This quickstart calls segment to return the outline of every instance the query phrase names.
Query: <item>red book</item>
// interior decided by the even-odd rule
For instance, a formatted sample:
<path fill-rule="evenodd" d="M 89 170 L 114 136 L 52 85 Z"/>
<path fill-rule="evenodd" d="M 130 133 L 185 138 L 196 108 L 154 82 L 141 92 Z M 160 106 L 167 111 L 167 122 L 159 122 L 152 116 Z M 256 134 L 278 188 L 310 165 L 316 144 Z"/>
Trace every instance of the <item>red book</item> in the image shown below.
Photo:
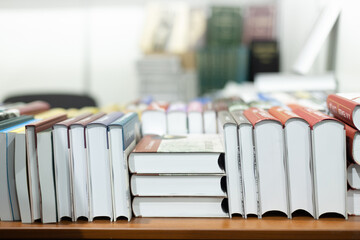
<path fill-rule="evenodd" d="M 323 113 L 319 111 L 306 107 L 296 104 L 289 104 L 288 107 L 290 107 L 292 111 L 298 115 L 306 120 L 309 124 L 312 129 L 313 129 L 314 126 L 319 123 L 326 120 L 333 120 L 339 122 L 338 120 Z"/>
<path fill-rule="evenodd" d="M 345 123 L 346 137 L 347 149 L 347 153 L 350 159 L 354 162 L 358 164 L 360 164 L 360 150 L 359 146 L 360 142 L 359 143 L 360 139 L 359 131 L 346 124 Z"/>
<path fill-rule="evenodd" d="M 339 119 L 349 125 L 358 129 L 360 129 L 360 104 L 353 100 L 356 100 L 354 99 L 349 99 L 339 96 L 335 94 L 330 94 L 327 99 L 327 104 L 328 108 L 333 115 L 338 119 Z"/>
<path fill-rule="evenodd" d="M 46 111 L 50 109 L 50 104 L 46 102 L 42 101 L 34 101 L 18 107 L 17 106 L 18 112 L 19 110 L 20 115 L 33 115 Z"/>
<path fill-rule="evenodd" d="M 298 119 L 302 119 L 301 117 L 293 112 L 283 108 L 279 106 L 275 106 L 271 108 L 270 107 L 269 112 L 270 114 L 275 117 L 284 125 L 285 125 L 288 120 L 296 118 Z"/>
<path fill-rule="evenodd" d="M 246 118 L 250 121 L 253 126 L 254 126 L 258 123 L 265 120 L 275 121 L 281 123 L 279 120 L 266 111 L 262 109 L 253 107 L 250 108 L 244 111 L 244 114 Z"/>

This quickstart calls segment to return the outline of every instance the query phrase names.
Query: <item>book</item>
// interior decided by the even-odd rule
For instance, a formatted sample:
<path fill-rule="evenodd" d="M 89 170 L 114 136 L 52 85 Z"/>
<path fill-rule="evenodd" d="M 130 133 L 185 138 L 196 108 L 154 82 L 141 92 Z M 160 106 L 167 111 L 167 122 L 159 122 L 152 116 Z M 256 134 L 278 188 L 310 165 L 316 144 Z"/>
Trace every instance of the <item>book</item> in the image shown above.
<path fill-rule="evenodd" d="M 50 104 L 44 101 L 34 101 L 21 106 L 20 106 L 16 108 L 19 112 L 20 115 L 33 115 L 41 113 L 46 111 L 50 109 Z"/>
<path fill-rule="evenodd" d="M 203 133 L 203 107 L 201 102 L 197 101 L 193 101 L 188 104 L 187 113 L 188 111 L 188 126 L 189 134 L 199 134 Z"/>
<path fill-rule="evenodd" d="M 38 144 L 38 133 L 39 133 L 52 127 L 56 123 L 64 120 L 67 118 L 65 114 L 60 114 L 25 126 L 26 140 L 26 145 L 28 174 L 29 192 L 31 212 L 31 218 L 32 222 L 38 219 L 42 218 L 42 210 L 45 210 L 41 207 L 48 207 L 44 201 L 41 205 L 41 200 L 44 200 L 40 194 L 40 183 L 39 179 L 40 173 L 38 166 L 38 154 L 37 150 Z M 43 179 L 46 181 L 51 181 L 51 179 Z M 44 161 L 49 161 L 49 158 Z M 48 194 L 44 192 L 43 194 Z"/>
<path fill-rule="evenodd" d="M 356 216 L 360 215 L 360 190 L 356 190 L 350 189 L 347 192 L 347 214 L 352 215 L 356 215 Z"/>
<path fill-rule="evenodd" d="M 250 81 L 254 81 L 256 73 L 260 73 L 279 72 L 280 68 L 279 50 L 277 40 L 255 40 L 251 42 L 250 49 L 250 59 L 249 57 L 250 70 L 249 77 Z"/>
<path fill-rule="evenodd" d="M 244 111 L 244 115 L 250 122 L 253 126 L 254 142 L 254 147 L 256 158 L 256 168 L 259 184 L 258 182 L 260 210 L 259 213 L 260 217 L 267 212 L 274 211 L 278 211 L 286 214 L 290 219 L 289 208 L 288 183 L 286 167 L 286 161 L 284 147 L 284 135 L 281 122 L 266 111 L 262 109 L 252 107 Z"/>
<path fill-rule="evenodd" d="M 0 131 L 6 129 L 15 125 L 20 124 L 22 123 L 30 120 L 33 119 L 33 116 L 17 116 L 19 117 L 14 117 L 1 121 L 0 122 Z"/>
<path fill-rule="evenodd" d="M 70 125 L 69 135 L 70 151 L 70 173 L 72 196 L 73 220 L 74 221 L 81 217 L 87 218 L 89 221 L 89 189 L 88 180 L 89 176 L 88 172 L 89 168 L 88 166 L 87 151 L 87 142 L 85 136 L 85 127 L 90 123 L 104 116 L 106 114 L 101 112 L 90 116 L 86 118 L 74 123 Z"/>
<path fill-rule="evenodd" d="M 275 27 L 276 23 L 275 14 L 275 7 L 272 5 L 261 5 L 259 6 L 250 6 L 245 10 L 244 19 L 244 30 L 242 38 L 242 42 L 247 45 L 251 43 L 251 41 L 256 39 L 265 40 L 272 40 L 275 36 Z"/>
<path fill-rule="evenodd" d="M 80 120 L 90 116 L 90 113 L 85 113 L 76 117 L 65 120 L 61 122 L 57 123 L 53 126 L 53 143 L 54 163 L 55 183 L 58 220 L 59 222 L 64 217 L 72 218 L 72 197 L 70 173 L 70 150 L 69 133 L 69 129 L 70 125 Z"/>
<path fill-rule="evenodd" d="M 312 146 L 313 170 L 314 174 L 315 206 L 316 214 L 315 218 L 319 218 L 323 214 L 330 212 L 337 213 L 343 216 L 347 220 L 346 201 L 346 143 L 345 138 L 346 136 L 344 124 L 334 118 L 328 116 L 321 112 L 294 104 L 290 104 L 289 106 L 293 112 L 306 120 L 309 124 L 311 128 Z"/>
<path fill-rule="evenodd" d="M 166 112 L 167 109 L 169 105 L 167 102 L 152 102 L 145 111 L 144 110 L 141 117 L 142 125 L 142 135 L 156 134 L 157 135 L 163 135 L 167 133 Z"/>
<path fill-rule="evenodd" d="M 7 120 L 13 120 L 11 125 L 8 125 L 9 127 L 0 131 L 0 202 L 2 203 L 0 207 L 0 219 L 3 221 L 13 221 L 20 220 L 20 216 L 17 196 L 16 192 L 15 177 L 15 161 L 14 157 L 15 153 L 15 138 L 16 134 L 12 131 L 21 127 L 25 124 L 33 121 L 33 117 L 28 116 L 24 118 L 22 117 L 16 117 Z M 21 124 L 17 118 L 21 118 L 23 122 Z"/>
<path fill-rule="evenodd" d="M 145 174 L 162 173 L 181 173 L 188 174 L 192 173 L 199 174 L 220 174 L 224 173 L 224 149 L 219 135 L 205 134 L 188 134 L 190 135 L 178 136 L 161 136 L 151 135 L 143 137 L 129 156 L 129 169 L 131 173 Z"/>
<path fill-rule="evenodd" d="M 226 180 L 225 174 L 211 174 L 213 175 L 205 174 L 189 174 L 185 175 L 181 174 L 155 174 L 149 175 L 133 174 L 131 177 L 131 191 L 134 196 L 150 197 L 159 196 L 182 196 L 187 197 L 191 196 L 195 197 L 227 197 Z"/>
<path fill-rule="evenodd" d="M 52 134 L 51 127 L 47 129 L 42 131 L 38 131 L 36 135 L 36 140 L 37 148 L 36 146 L 37 162 L 39 178 L 40 192 L 41 219 L 42 223 L 56 223 L 58 219 L 57 216 L 57 204 L 55 186 L 54 166 L 53 161 L 53 147 Z"/>
<path fill-rule="evenodd" d="M 290 214 L 294 214 L 295 211 L 300 210 L 304 210 L 313 216 L 315 216 L 313 184 L 313 180 L 311 146 L 311 133 L 309 124 L 302 118 L 296 114 L 282 107 L 273 107 L 269 109 L 269 113 L 282 122 L 284 129 L 285 147 L 287 162 L 287 167 L 289 184 L 288 188 L 290 203 Z"/>
<path fill-rule="evenodd" d="M 16 131 L 15 142 L 15 157 L 14 161 L 15 167 L 15 176 L 16 190 L 19 207 L 21 222 L 24 223 L 31 223 L 33 222 L 30 205 L 29 191 L 28 172 L 27 162 L 26 155 L 26 147 L 25 126 L 15 131 Z"/>
<path fill-rule="evenodd" d="M 217 118 L 213 103 L 210 101 L 208 102 L 203 104 L 203 117 L 204 133 L 209 134 L 216 134 L 217 132 Z"/>
<path fill-rule="evenodd" d="M 360 98 L 354 98 L 350 99 L 334 94 L 330 94 L 327 99 L 327 105 L 329 110 L 331 114 L 333 114 L 335 118 L 339 119 L 345 123 L 349 125 L 358 129 L 359 131 L 360 127 L 360 103 L 358 103 L 359 99 Z"/>
<path fill-rule="evenodd" d="M 360 165 L 351 163 L 347 168 L 347 182 L 351 189 L 356 189 L 360 190 Z"/>
<path fill-rule="evenodd" d="M 346 135 L 346 139 L 347 153 L 348 159 L 350 159 L 357 164 L 360 164 L 360 148 L 358 147 L 360 143 L 360 133 L 357 129 L 353 128 L 346 124 L 345 125 Z"/>
<path fill-rule="evenodd" d="M 129 113 L 109 125 L 108 130 L 110 164 L 112 172 L 111 176 L 112 176 L 111 182 L 112 188 L 113 216 L 114 222 L 119 217 L 125 217 L 130 221 L 132 216 L 131 201 L 128 166 L 127 160 L 130 153 L 135 147 L 138 140 L 138 136 L 140 135 L 140 124 L 138 116 L 136 113 Z"/>
<path fill-rule="evenodd" d="M 250 214 L 255 215 L 259 215 L 258 190 L 258 185 L 257 187 L 258 180 L 255 174 L 256 170 L 256 165 L 254 153 L 254 148 L 253 141 L 254 143 L 252 125 L 246 118 L 243 114 L 243 110 L 238 110 L 231 112 L 232 117 L 233 117 L 237 124 L 237 137 L 239 156 L 239 162 L 241 162 L 241 173 L 243 177 L 243 191 L 244 213 L 245 218 Z"/>
<path fill-rule="evenodd" d="M 88 124 L 87 124 L 85 133 L 87 145 L 87 150 L 89 174 L 88 178 L 90 206 L 90 222 L 96 217 L 107 217 L 113 220 L 111 174 L 109 154 L 108 150 L 109 146 L 107 133 L 107 129 L 110 124 L 124 115 L 120 112 L 113 112 L 102 117 Z"/>
<path fill-rule="evenodd" d="M 133 209 L 135 217 L 224 217 L 222 218 L 228 217 L 227 199 L 220 197 L 135 197 L 132 204 Z"/>
<path fill-rule="evenodd" d="M 221 47 L 237 46 L 241 43 L 242 31 L 242 21 L 241 10 L 239 7 L 219 6 L 213 6 L 211 9 L 211 15 L 208 21 L 207 34 L 206 38 L 208 46 L 223 46 Z"/>
<path fill-rule="evenodd" d="M 181 102 L 176 102 L 178 103 L 172 103 L 167 110 L 167 133 L 170 134 L 187 134 L 188 130 L 187 125 L 187 115 L 186 106 L 185 104 Z"/>
<path fill-rule="evenodd" d="M 243 188 L 243 181 L 242 166 L 241 159 L 239 159 L 238 145 L 237 124 L 228 111 L 219 111 L 218 114 L 218 121 L 219 133 L 222 137 L 224 143 L 225 153 L 225 166 L 227 178 L 229 212 L 230 218 L 234 214 L 240 214 L 244 217 Z"/>

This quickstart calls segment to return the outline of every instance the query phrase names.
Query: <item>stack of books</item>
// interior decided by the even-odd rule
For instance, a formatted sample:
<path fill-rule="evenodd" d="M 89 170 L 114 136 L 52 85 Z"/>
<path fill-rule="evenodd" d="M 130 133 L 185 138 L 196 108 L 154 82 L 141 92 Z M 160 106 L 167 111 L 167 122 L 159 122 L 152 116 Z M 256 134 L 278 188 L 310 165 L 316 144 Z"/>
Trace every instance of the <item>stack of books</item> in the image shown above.
<path fill-rule="evenodd" d="M 347 195 L 348 205 L 348 213 L 351 215 L 360 215 L 360 153 L 359 144 L 360 138 L 359 134 L 360 124 L 360 111 L 359 94 L 330 94 L 327 99 L 327 105 L 329 110 L 334 116 L 345 124 L 346 133 L 347 155 L 348 164 L 347 173 L 348 191 Z"/>
<path fill-rule="evenodd" d="M 180 57 L 173 55 L 161 55 L 148 55 L 143 57 L 137 61 L 137 70 L 139 75 L 140 85 L 140 96 L 152 96 L 156 99 L 160 99 L 168 101 L 187 101 L 190 99 L 195 97 L 197 93 L 196 88 L 197 85 L 195 73 L 183 70 Z"/>
<path fill-rule="evenodd" d="M 228 206 L 226 190 L 226 177 L 224 169 L 224 156 L 222 143 L 218 135 L 195 135 L 173 136 L 167 136 L 149 135 L 144 137 L 139 143 L 129 157 L 129 168 L 132 174 L 131 179 L 131 191 L 134 196 L 133 203 L 133 212 L 136 217 L 228 217 Z"/>

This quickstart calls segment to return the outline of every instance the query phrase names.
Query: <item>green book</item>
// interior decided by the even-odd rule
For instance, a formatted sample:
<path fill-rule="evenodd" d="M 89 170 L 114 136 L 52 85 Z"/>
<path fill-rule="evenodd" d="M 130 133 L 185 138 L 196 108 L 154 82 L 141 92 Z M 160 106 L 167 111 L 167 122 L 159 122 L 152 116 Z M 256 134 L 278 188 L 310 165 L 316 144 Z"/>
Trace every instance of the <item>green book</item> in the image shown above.
<path fill-rule="evenodd" d="M 24 116 L 15 117 L 1 121 L 0 122 L 0 130 L 2 130 L 13 126 L 18 125 L 20 124 L 31 120 L 34 119 L 33 116 L 27 115 L 22 115 Z"/>

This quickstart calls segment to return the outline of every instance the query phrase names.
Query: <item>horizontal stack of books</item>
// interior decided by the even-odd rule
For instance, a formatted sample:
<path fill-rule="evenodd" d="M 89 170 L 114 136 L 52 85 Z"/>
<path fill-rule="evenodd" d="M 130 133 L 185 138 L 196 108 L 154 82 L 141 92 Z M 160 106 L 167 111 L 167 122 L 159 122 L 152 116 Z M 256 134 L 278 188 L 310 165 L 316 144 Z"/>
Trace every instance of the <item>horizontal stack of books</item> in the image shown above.
<path fill-rule="evenodd" d="M 131 189 L 132 193 L 135 197 L 133 200 L 133 209 L 135 217 L 224 217 L 228 216 L 226 185 L 226 178 L 224 168 L 224 156 L 222 144 L 219 135 L 199 135 L 195 134 L 175 137 L 171 136 L 148 135 L 143 138 L 129 156 L 129 166 L 130 170 L 133 174 L 131 177 Z"/>

